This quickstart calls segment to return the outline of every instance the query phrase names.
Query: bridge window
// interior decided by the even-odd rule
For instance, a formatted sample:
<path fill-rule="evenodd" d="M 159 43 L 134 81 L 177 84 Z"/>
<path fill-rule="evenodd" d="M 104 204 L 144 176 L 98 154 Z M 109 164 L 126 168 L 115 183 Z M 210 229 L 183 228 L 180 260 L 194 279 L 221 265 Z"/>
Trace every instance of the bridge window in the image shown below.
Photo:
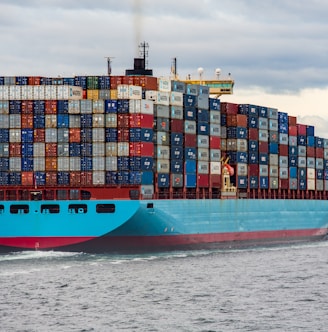
<path fill-rule="evenodd" d="M 114 213 L 115 211 L 115 204 L 97 204 L 96 207 L 96 212 L 99 213 Z"/>
<path fill-rule="evenodd" d="M 0 214 L 4 213 L 4 205 L 0 204 Z"/>
<path fill-rule="evenodd" d="M 68 208 L 70 213 L 87 213 L 87 205 L 85 204 L 69 204 L 69 207 Z"/>
<path fill-rule="evenodd" d="M 10 206 L 10 213 L 15 214 L 25 214 L 29 213 L 29 205 L 25 204 L 15 204 Z"/>
<path fill-rule="evenodd" d="M 58 213 L 60 212 L 60 208 L 58 204 L 44 204 L 42 205 L 41 206 L 41 213 Z"/>

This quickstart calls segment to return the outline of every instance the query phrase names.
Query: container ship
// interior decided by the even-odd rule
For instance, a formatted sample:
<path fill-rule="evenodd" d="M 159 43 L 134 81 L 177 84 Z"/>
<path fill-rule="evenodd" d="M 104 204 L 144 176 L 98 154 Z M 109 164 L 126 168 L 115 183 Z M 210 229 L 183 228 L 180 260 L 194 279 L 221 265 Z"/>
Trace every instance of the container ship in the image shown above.
<path fill-rule="evenodd" d="M 191 81 L 172 78 L 154 77 L 151 70 L 146 68 L 145 53 L 139 58 L 134 59 L 134 69 L 127 70 L 124 76 L 89 76 L 62 77 L 16 76 L 0 76 L 0 252 L 28 250 L 53 250 L 95 252 L 132 252 L 217 247 L 232 247 L 258 244 L 262 245 L 324 239 L 327 233 L 328 221 L 328 139 L 315 136 L 314 127 L 297 123 L 297 118 L 267 106 L 221 102 L 220 95 L 232 93 L 234 80 Z"/>

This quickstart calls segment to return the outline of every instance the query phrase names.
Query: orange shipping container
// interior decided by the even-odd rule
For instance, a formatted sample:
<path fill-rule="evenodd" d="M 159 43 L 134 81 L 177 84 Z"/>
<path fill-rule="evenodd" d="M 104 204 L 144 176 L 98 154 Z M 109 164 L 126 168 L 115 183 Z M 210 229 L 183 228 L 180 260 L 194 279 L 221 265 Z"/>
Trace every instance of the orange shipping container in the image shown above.
<path fill-rule="evenodd" d="M 98 100 L 99 98 L 99 90 L 88 89 L 87 92 L 87 99 L 89 99 Z"/>
<path fill-rule="evenodd" d="M 23 102 L 22 100 L 21 107 L 21 113 L 24 114 L 29 114 L 33 115 L 33 101 L 31 100 L 24 100 Z"/>
<path fill-rule="evenodd" d="M 22 114 L 21 117 L 21 127 L 27 129 L 32 129 L 33 127 L 33 115 L 32 113 L 30 114 Z"/>
<path fill-rule="evenodd" d="M 79 172 L 70 172 L 70 185 L 73 187 L 79 187 L 81 184 L 81 173 Z"/>
<path fill-rule="evenodd" d="M 57 155 L 57 143 L 46 143 L 45 146 L 45 156 L 48 157 L 56 157 Z"/>
<path fill-rule="evenodd" d="M 92 181 L 93 176 L 92 172 L 81 172 L 80 176 L 81 178 L 81 182 L 80 180 L 81 186 L 91 186 L 93 182 Z"/>
<path fill-rule="evenodd" d="M 56 186 L 57 184 L 57 172 L 53 172 L 49 171 L 51 172 L 46 172 L 46 182 L 47 186 Z"/>
<path fill-rule="evenodd" d="M 80 128 L 70 128 L 69 131 L 69 142 L 72 143 L 79 143 L 81 141 Z"/>
<path fill-rule="evenodd" d="M 28 85 L 40 85 L 41 81 L 41 77 L 39 76 L 31 76 L 29 77 L 28 78 Z"/>
<path fill-rule="evenodd" d="M 9 156 L 12 157 L 21 157 L 21 143 L 10 143 L 9 146 Z"/>
<path fill-rule="evenodd" d="M 57 112 L 57 101 L 55 100 L 46 100 L 45 103 L 45 114 L 56 114 Z"/>
<path fill-rule="evenodd" d="M 57 158 L 55 157 L 46 157 L 45 160 L 45 170 L 49 172 L 50 171 L 57 171 Z"/>
<path fill-rule="evenodd" d="M 21 173 L 21 177 L 22 185 L 25 186 L 30 186 L 34 185 L 34 173 L 32 172 L 23 172 Z"/>
<path fill-rule="evenodd" d="M 45 129 L 34 129 L 34 142 L 45 142 Z"/>

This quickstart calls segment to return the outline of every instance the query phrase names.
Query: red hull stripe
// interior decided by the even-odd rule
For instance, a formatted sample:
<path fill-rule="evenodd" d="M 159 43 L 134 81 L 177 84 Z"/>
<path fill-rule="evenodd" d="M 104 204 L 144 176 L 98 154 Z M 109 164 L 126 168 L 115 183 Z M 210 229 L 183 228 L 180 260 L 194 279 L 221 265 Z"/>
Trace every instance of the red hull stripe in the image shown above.
<path fill-rule="evenodd" d="M 103 246 L 109 249 L 118 248 L 137 248 L 154 247 L 152 248 L 167 246 L 167 247 L 189 245 L 207 243 L 239 241 L 260 241 L 268 239 L 281 241 L 282 242 L 295 238 L 318 237 L 326 235 L 326 229 L 308 229 L 304 230 L 287 230 L 271 231 L 249 232 L 222 233 L 204 234 L 191 234 L 164 236 L 121 236 L 113 237 L 109 236 L 105 237 L 26 237 L 0 238 L 0 246 L 15 247 L 25 249 L 47 249 L 65 247 L 72 245 L 81 244 L 90 240 L 94 240 Z"/>

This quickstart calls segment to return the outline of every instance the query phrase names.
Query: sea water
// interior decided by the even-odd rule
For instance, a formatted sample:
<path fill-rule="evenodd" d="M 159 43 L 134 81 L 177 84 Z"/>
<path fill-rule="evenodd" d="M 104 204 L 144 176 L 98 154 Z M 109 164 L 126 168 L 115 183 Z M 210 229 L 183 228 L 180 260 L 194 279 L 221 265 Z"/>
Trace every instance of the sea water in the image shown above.
<path fill-rule="evenodd" d="M 56 331 L 208 331 L 328 331 L 328 242 L 306 243 L 308 244 L 265 248 L 251 248 L 239 250 L 184 251 L 152 254 L 124 255 L 95 255 L 80 253 L 27 251 L 0 256 L 0 332 L 27 331 L 31 332 Z"/>

